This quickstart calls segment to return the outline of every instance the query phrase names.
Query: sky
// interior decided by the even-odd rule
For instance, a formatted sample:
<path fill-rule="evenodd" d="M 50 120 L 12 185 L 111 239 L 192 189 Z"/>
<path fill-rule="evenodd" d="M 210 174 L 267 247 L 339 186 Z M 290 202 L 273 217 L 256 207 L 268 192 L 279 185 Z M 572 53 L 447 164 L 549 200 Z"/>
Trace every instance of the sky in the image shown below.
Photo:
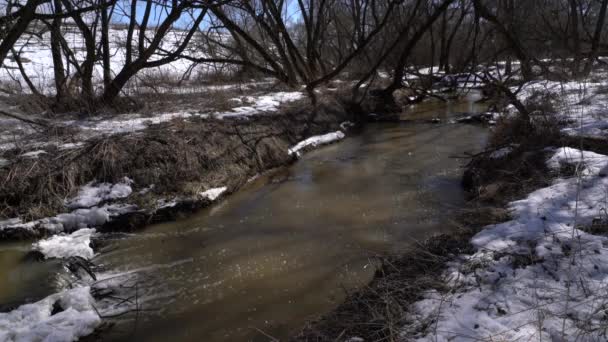
<path fill-rule="evenodd" d="M 129 1 L 119 1 L 112 19 L 114 23 L 120 23 L 127 24 L 129 21 L 129 15 L 122 12 L 129 11 L 129 7 L 123 5 L 131 3 Z M 293 0 L 288 0 L 287 15 L 290 21 L 297 21 L 300 17 L 300 10 L 297 1 Z M 158 22 L 162 21 L 166 16 L 166 10 L 158 6 L 154 6 L 149 21 L 149 25 L 153 25 Z M 141 22 L 145 11 L 146 1 L 139 1 L 137 8 L 137 16 L 138 22 Z M 183 28 L 188 27 L 192 21 L 189 16 L 182 16 L 184 17 L 178 21 L 178 26 Z"/>

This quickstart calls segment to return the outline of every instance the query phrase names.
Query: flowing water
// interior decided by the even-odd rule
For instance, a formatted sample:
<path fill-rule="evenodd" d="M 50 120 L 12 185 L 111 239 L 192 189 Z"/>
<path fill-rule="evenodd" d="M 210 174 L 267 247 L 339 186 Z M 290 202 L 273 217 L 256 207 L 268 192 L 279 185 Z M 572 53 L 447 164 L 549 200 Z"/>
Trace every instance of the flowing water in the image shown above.
<path fill-rule="evenodd" d="M 371 280 L 375 269 L 374 256 L 403 251 L 413 242 L 436 232 L 449 232 L 453 212 L 464 205 L 464 195 L 460 185 L 462 160 L 453 156 L 480 150 L 485 145 L 487 130 L 476 126 L 447 123 L 437 124 L 418 122 L 371 124 L 360 133 L 341 142 L 309 153 L 291 167 L 261 176 L 225 200 L 186 219 L 151 226 L 133 234 L 107 235 L 94 261 L 105 269 L 101 277 L 109 278 L 108 283 L 119 284 L 142 311 L 116 318 L 116 326 L 104 335 L 107 340 L 177 341 L 267 341 L 269 336 L 282 339 L 299 328 L 309 319 L 329 311 L 340 303 L 347 292 L 359 288 Z M 21 284 L 43 281 L 49 272 L 40 272 L 36 263 L 17 262 L 27 248 L 22 245 L 0 245 L 0 275 L 12 278 L 10 285 L 0 284 L 0 303 L 15 299 L 15 292 L 24 293 L 24 289 L 14 290 Z M 437 117 L 447 119 L 456 111 L 475 111 L 481 109 L 466 101 L 452 106 L 427 104 L 413 108 L 406 118 L 426 119 Z"/>

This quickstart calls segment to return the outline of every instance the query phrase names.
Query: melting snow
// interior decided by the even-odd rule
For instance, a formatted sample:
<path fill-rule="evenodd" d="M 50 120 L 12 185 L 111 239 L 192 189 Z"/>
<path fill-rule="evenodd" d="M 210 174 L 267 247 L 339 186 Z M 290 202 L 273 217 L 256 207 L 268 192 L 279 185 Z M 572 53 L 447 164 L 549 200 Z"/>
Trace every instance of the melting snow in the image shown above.
<path fill-rule="evenodd" d="M 134 182 L 126 176 L 121 182 L 116 184 L 91 182 L 82 187 L 76 197 L 67 202 L 67 206 L 72 209 L 79 208 L 89 208 L 105 201 L 129 197 L 132 192 L 131 184 Z"/>
<path fill-rule="evenodd" d="M 74 232 L 69 235 L 57 235 L 47 239 L 39 241 L 33 244 L 33 248 L 41 252 L 47 258 L 65 258 L 77 256 L 87 259 L 93 258 L 94 253 L 90 245 L 92 235 L 95 233 L 95 229 L 89 229 L 85 228 Z"/>
<path fill-rule="evenodd" d="M 310 147 L 315 147 L 326 144 L 341 140 L 345 137 L 344 133 L 340 131 L 329 133 L 322 135 L 314 136 L 300 142 L 294 146 L 288 149 L 288 154 L 293 155 L 300 156 L 300 151 L 305 148 Z"/>
<path fill-rule="evenodd" d="M 30 158 L 38 158 L 38 156 L 42 154 L 46 154 L 47 152 L 43 150 L 35 150 L 37 151 L 32 151 L 25 153 L 21 154 L 21 157 Z"/>
<path fill-rule="evenodd" d="M 57 233 L 102 225 L 107 222 L 113 217 L 136 211 L 137 207 L 133 205 L 112 204 L 99 207 L 85 208 L 75 210 L 69 213 L 60 214 L 54 217 L 46 218 L 41 219 L 24 223 L 18 219 L 14 219 L 0 222 L 0 230 L 7 229 L 27 229 L 31 230 L 38 227 L 51 233 Z"/>
<path fill-rule="evenodd" d="M 90 294 L 89 287 L 81 287 L 54 294 L 38 302 L 24 305 L 10 312 L 0 314 L 0 341 L 58 341 L 75 341 L 84 336 L 91 334 L 101 323 L 101 319 L 95 311 L 93 305 L 94 301 Z M 56 303 L 64 310 L 53 315 L 53 308 Z"/>
<path fill-rule="evenodd" d="M 508 146 L 494 151 L 491 153 L 489 157 L 493 159 L 499 159 L 504 157 L 508 155 L 513 151 L 513 147 Z"/>
<path fill-rule="evenodd" d="M 575 82 L 536 81 L 526 84 L 517 96 L 523 103 L 537 94 L 544 94 L 558 100 L 554 100 L 556 113 L 549 113 L 555 115 L 559 121 L 565 125 L 561 131 L 572 136 L 582 136 L 598 138 L 608 138 L 608 113 L 606 105 L 608 101 L 608 95 L 602 90 L 606 87 L 605 83 L 587 81 Z M 603 76 L 599 74 L 595 76 Z"/>
<path fill-rule="evenodd" d="M 220 187 L 216 188 L 213 188 L 200 193 L 201 197 L 206 198 L 212 201 L 216 200 L 219 196 L 227 190 L 227 187 Z"/>
<path fill-rule="evenodd" d="M 595 218 L 605 214 L 608 202 L 608 156 L 569 148 L 557 149 L 547 165 L 555 170 L 565 163 L 578 165 L 580 177 L 557 179 L 553 185 L 533 192 L 524 199 L 510 203 L 513 220 L 488 226 L 470 240 L 478 251 L 474 255 L 460 257 L 450 264 L 446 275 L 446 282 L 452 285 L 450 293 L 427 292 L 425 299 L 415 304 L 412 320 L 420 324 L 430 323 L 427 336 L 419 336 L 421 341 L 480 340 L 574 340 L 583 336 L 583 340 L 603 340 L 607 305 L 605 298 L 608 288 L 608 237 L 590 234 L 575 228 L 591 224 Z"/>
<path fill-rule="evenodd" d="M 265 112 L 276 112 L 281 104 L 291 102 L 302 99 L 305 96 L 300 92 L 278 92 L 266 95 L 258 96 L 248 96 L 244 98 L 245 102 L 253 104 L 247 106 L 243 106 L 234 108 L 226 112 L 215 113 L 214 116 L 221 119 L 232 117 L 241 117 L 261 114 Z M 240 99 L 232 99 L 235 100 L 239 100 L 240 103 L 244 101 Z"/>

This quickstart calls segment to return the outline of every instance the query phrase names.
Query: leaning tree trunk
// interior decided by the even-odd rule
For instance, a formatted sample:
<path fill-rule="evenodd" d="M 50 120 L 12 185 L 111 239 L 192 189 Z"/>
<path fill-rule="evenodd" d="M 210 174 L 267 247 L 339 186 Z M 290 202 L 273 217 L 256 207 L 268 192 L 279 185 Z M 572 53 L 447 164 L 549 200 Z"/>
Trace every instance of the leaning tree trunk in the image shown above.
<path fill-rule="evenodd" d="M 7 34 L 3 38 L 0 44 L 0 66 L 2 66 L 6 57 L 17 41 L 26 30 L 34 18 L 37 7 L 41 1 L 39 0 L 28 0 L 26 4 L 19 10 L 17 15 L 18 17 L 17 22 L 9 28 Z M 10 26 L 10 15 L 7 15 L 6 24 Z"/>

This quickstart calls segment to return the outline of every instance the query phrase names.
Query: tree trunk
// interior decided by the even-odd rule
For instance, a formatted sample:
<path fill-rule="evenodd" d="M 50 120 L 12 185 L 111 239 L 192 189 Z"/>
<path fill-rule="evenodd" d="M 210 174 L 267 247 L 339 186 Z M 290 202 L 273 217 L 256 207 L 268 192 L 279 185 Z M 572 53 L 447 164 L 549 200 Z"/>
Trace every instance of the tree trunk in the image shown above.
<path fill-rule="evenodd" d="M 592 42 L 591 50 L 589 54 L 588 59 L 585 65 L 583 72 L 583 76 L 585 77 L 589 75 L 592 69 L 594 62 L 598 55 L 600 44 L 601 36 L 605 22 L 607 12 L 608 4 L 608 0 L 602 0 L 600 11 L 598 17 Z"/>
<path fill-rule="evenodd" d="M 580 69 L 580 59 L 581 49 L 579 33 L 579 16 L 577 0 L 569 0 L 570 7 L 571 31 L 570 33 L 572 41 L 573 53 L 573 61 L 571 71 L 573 77 L 579 77 Z"/>
<path fill-rule="evenodd" d="M 108 8 L 104 6 L 101 10 L 101 37 L 102 59 L 103 77 L 104 89 L 108 88 L 111 81 L 111 72 L 110 57 L 109 34 L 109 21 Z"/>
<path fill-rule="evenodd" d="M 66 96 L 66 75 L 64 66 L 61 45 L 61 18 L 55 18 L 52 22 L 50 31 L 51 35 L 50 34 L 51 51 L 52 57 L 56 91 L 56 100 L 59 101 Z M 62 12 L 62 6 L 60 0 L 54 0 L 53 2 L 55 13 L 60 15 Z"/>
<path fill-rule="evenodd" d="M 2 66 L 4 61 L 6 57 L 13 47 L 17 41 L 26 30 L 32 20 L 33 20 L 37 7 L 41 1 L 39 0 L 28 0 L 27 2 L 21 10 L 19 10 L 19 16 L 17 22 L 10 28 L 0 44 L 0 67 Z"/>

